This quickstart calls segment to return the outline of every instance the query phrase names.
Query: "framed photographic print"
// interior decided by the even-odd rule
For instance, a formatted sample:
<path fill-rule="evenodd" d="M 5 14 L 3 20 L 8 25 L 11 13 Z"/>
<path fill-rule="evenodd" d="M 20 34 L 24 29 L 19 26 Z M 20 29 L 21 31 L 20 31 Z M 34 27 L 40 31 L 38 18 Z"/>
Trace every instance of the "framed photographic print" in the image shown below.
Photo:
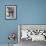
<path fill-rule="evenodd" d="M 16 18 L 16 5 L 5 5 L 5 19 L 10 20 L 15 20 Z"/>

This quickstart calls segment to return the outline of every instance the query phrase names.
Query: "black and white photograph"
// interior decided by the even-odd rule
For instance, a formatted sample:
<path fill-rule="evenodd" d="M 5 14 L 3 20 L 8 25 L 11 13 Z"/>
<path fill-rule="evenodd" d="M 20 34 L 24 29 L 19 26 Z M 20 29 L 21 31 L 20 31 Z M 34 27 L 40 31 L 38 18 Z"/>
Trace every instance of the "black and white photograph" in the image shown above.
<path fill-rule="evenodd" d="M 16 19 L 16 5 L 6 5 L 5 8 L 6 12 L 5 10 L 5 19 L 11 20 L 14 19 L 12 20 Z"/>

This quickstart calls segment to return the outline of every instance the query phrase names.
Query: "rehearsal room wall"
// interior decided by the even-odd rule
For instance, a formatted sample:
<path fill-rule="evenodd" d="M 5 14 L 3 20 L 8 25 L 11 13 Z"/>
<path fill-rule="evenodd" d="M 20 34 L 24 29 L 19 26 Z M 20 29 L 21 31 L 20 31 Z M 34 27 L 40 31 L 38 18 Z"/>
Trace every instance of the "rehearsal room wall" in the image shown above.
<path fill-rule="evenodd" d="M 18 24 L 46 24 L 46 0 L 0 0 L 0 44 L 7 44 L 10 41 L 8 40 L 8 35 L 10 32 L 16 32 L 16 34 L 18 34 Z M 18 13 L 16 15 L 17 17 L 16 20 L 5 20 L 5 5 L 16 5 L 17 9 L 16 9 L 17 11 L 16 12 Z M 18 43 L 18 40 L 17 39 L 19 38 L 17 37 L 17 39 L 16 39 L 16 43 Z M 17 36 L 18 36 L 18 35 Z"/>

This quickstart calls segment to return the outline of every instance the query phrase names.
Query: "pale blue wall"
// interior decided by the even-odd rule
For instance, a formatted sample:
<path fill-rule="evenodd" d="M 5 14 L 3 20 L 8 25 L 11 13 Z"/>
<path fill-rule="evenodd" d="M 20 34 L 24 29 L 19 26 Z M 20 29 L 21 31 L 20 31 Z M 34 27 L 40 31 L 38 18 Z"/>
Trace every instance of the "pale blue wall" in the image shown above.
<path fill-rule="evenodd" d="M 18 30 L 17 29 L 17 25 L 20 24 L 46 24 L 46 0 L 0 0 L 0 43 L 8 43 L 8 41 L 7 37 L 9 33 L 9 32 L 13 31 L 17 32 Z M 14 5 L 14 3 L 17 7 L 17 19 L 15 20 L 5 20 L 5 5 L 9 5 L 9 4 L 13 5 L 12 4 Z M 17 41 L 16 40 L 16 42 L 17 42 Z"/>

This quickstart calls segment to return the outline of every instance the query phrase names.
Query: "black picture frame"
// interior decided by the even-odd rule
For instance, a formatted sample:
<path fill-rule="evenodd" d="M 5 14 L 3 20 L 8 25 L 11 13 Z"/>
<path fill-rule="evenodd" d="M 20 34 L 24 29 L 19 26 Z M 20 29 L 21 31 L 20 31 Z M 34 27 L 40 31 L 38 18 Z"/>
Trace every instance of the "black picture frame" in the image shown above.
<path fill-rule="evenodd" d="M 17 8 L 16 8 L 17 6 L 16 5 L 5 5 L 5 20 L 16 20 L 17 19 Z M 8 12 L 8 8 L 11 8 L 10 17 Z M 11 16 L 12 15 L 12 13 L 14 13 L 13 16 Z M 14 9 L 14 10 L 13 9 Z M 10 11 L 10 10 L 9 10 Z M 12 11 L 13 10 L 13 11 Z M 14 11 L 14 12 L 13 12 Z"/>

